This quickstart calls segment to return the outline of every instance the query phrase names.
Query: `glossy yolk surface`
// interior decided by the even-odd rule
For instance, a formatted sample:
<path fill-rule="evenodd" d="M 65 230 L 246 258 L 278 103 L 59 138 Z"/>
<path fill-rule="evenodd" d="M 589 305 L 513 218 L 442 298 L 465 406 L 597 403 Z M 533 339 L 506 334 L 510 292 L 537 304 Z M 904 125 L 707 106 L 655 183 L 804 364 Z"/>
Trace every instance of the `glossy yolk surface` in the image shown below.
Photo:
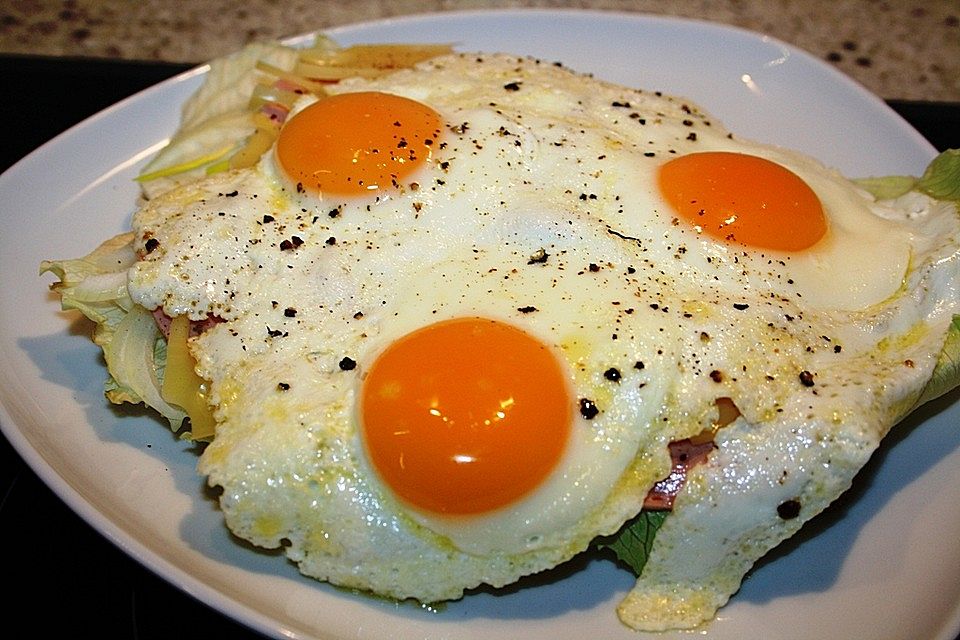
<path fill-rule="evenodd" d="M 801 178 L 781 165 L 757 156 L 727 152 L 706 152 L 680 156 L 661 166 L 658 178 L 660 191 L 675 211 L 698 231 L 722 240 L 760 248 L 787 251 L 800 251 L 815 245 L 827 232 L 827 223 L 819 198 Z"/>
<path fill-rule="evenodd" d="M 441 118 L 433 109 L 413 100 L 382 92 L 355 92 L 327 97 L 303 109 L 284 124 L 277 141 L 276 152 L 279 164 L 290 178 L 305 190 L 317 194 L 359 194 L 395 186 L 429 159 L 432 150 L 437 144 L 441 129 Z"/>
<path fill-rule="evenodd" d="M 398 497 L 418 509 L 441 514 L 476 514 L 504 507 L 534 490 L 556 466 L 564 452 L 570 432 L 573 406 L 561 366 L 552 352 L 538 340 L 509 324 L 484 318 L 461 318 L 433 324 L 408 334 L 388 347 L 373 364 L 363 384 L 360 409 L 365 448 L 380 476 Z"/>

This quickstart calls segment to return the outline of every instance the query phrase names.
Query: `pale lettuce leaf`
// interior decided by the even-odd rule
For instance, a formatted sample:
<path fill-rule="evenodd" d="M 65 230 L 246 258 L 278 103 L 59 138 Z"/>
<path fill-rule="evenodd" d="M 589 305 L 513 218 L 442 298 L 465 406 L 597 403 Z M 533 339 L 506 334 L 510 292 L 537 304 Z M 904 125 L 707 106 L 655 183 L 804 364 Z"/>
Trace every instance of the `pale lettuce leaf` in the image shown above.
<path fill-rule="evenodd" d="M 134 303 L 127 290 L 127 271 L 136 261 L 132 232 L 110 238 L 83 258 L 45 261 L 40 264 L 40 273 L 52 272 L 59 280 L 50 286 L 60 297 L 62 309 L 76 309 L 95 324 L 92 339 L 103 350 L 109 376 L 105 383 L 105 394 L 112 403 L 144 403 L 155 410 L 168 420 L 174 430 L 179 430 L 186 416 L 182 410 L 164 401 L 160 394 L 166 354 L 166 344 L 150 312 Z"/>
<path fill-rule="evenodd" d="M 960 316 L 954 316 L 948 330 L 945 342 L 940 354 L 938 361 L 931 378 L 923 390 L 916 404 L 918 406 L 942 396 L 960 385 Z"/>
<path fill-rule="evenodd" d="M 917 190 L 936 199 L 944 201 L 960 201 L 960 149 L 949 149 L 937 156 L 927 168 L 917 184 Z"/>
<path fill-rule="evenodd" d="M 914 190 L 941 201 L 960 201 L 960 149 L 948 149 L 932 160 L 920 178 L 900 175 L 862 178 L 854 181 L 879 200 L 892 200 Z"/>

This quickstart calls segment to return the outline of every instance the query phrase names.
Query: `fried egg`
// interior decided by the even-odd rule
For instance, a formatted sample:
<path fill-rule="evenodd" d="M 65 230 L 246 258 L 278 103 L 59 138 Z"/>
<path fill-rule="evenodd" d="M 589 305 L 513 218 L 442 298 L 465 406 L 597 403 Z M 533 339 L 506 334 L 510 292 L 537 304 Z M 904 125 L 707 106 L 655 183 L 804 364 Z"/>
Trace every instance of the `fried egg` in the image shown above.
<path fill-rule="evenodd" d="M 168 191 L 143 205 L 132 221 L 141 260 L 130 270 L 129 293 L 145 308 L 217 322 L 190 343 L 217 419 L 216 436 L 200 457 L 199 470 L 217 488 L 227 525 L 236 535 L 261 547 L 282 548 L 304 574 L 342 586 L 425 602 L 454 599 L 479 584 L 502 586 L 565 561 L 637 515 L 651 486 L 671 470 L 669 444 L 713 428 L 719 398 L 730 398 L 741 415 L 714 435 L 716 450 L 690 476 L 635 588 L 620 607 L 621 619 L 637 629 L 690 627 L 710 618 L 734 591 L 751 564 L 839 495 L 891 425 L 909 409 L 934 368 L 956 301 L 957 216 L 922 198 L 879 203 L 836 172 L 794 152 L 737 139 L 701 109 L 683 99 L 617 86 L 536 59 L 454 53 L 376 80 L 352 79 L 331 86 L 331 97 L 302 99 L 257 167 L 215 175 Z"/>

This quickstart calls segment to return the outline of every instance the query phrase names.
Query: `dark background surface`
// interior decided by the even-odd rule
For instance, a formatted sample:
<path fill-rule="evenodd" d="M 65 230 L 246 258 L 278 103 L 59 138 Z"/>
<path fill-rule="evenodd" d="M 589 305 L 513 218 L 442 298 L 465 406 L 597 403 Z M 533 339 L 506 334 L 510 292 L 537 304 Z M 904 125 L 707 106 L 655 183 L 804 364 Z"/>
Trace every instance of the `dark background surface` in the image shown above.
<path fill-rule="evenodd" d="M 248 639 L 262 637 L 179 591 L 121 552 L 72 512 L 32 472 L 4 438 L 0 437 L 0 547 L 3 555 L 2 576 L 8 594 L 0 596 L 8 627 L 25 625 L 28 632 L 7 637 L 65 638 L 83 637 L 147 639 L 160 638 Z M 6 139 L 0 147 L 0 171 L 5 169 L 35 148 L 90 115 L 139 90 L 189 68 L 185 65 L 89 60 L 73 60 L 0 56 L 0 86 L 4 88 L 0 112 Z M 889 103 L 939 149 L 960 148 L 960 104 L 893 102 Z"/>

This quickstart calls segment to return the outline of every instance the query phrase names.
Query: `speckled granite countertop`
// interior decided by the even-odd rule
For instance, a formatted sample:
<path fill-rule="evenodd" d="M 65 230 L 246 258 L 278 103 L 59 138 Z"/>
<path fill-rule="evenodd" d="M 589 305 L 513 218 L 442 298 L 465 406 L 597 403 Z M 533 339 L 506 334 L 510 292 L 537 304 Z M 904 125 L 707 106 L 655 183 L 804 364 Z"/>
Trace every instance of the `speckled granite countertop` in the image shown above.
<path fill-rule="evenodd" d="M 811 0 L 806 2 L 783 0 L 361 0 L 342 2 L 323 0 L 213 0 L 202 2 L 179 0 L 0 0 L 0 53 L 199 62 L 236 49 L 250 40 L 276 38 L 353 22 L 419 13 L 491 8 L 554 7 L 628 11 L 706 19 L 762 32 L 800 47 L 834 65 L 885 99 L 960 102 L 960 3 L 956 0 Z"/>

